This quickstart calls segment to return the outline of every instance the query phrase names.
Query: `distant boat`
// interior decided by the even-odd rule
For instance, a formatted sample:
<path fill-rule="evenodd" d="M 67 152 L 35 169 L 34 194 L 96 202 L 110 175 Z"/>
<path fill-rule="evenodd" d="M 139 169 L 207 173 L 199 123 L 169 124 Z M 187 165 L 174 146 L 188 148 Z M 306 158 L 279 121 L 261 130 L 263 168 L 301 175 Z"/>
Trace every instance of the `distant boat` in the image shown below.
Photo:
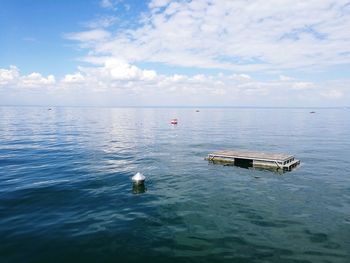
<path fill-rule="evenodd" d="M 196 110 L 196 112 L 199 112 L 199 110 Z"/>
<path fill-rule="evenodd" d="M 315 111 L 312 111 L 310 112 L 311 114 L 316 113 Z"/>
<path fill-rule="evenodd" d="M 178 120 L 175 118 L 171 120 L 171 124 L 175 124 L 174 125 L 178 124 Z"/>

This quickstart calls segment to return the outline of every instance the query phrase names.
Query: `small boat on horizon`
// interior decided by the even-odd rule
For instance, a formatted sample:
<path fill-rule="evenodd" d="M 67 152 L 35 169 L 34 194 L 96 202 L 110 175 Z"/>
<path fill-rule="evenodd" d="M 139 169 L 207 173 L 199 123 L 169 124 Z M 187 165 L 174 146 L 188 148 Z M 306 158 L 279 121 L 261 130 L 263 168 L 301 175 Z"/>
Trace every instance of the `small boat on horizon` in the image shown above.
<path fill-rule="evenodd" d="M 171 124 L 175 125 L 178 124 L 178 119 L 175 118 L 171 120 Z"/>

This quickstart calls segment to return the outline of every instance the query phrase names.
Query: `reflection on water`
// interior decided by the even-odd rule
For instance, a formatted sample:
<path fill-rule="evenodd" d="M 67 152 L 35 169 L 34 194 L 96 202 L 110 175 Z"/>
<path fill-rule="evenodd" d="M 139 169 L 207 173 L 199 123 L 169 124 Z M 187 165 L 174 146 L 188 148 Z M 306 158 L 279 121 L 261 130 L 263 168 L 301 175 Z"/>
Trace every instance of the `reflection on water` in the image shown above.
<path fill-rule="evenodd" d="M 262 167 L 256 167 L 252 166 L 252 164 L 245 162 L 225 162 L 217 160 L 208 160 L 209 164 L 227 166 L 233 166 L 245 169 L 250 169 L 260 171 L 268 171 L 277 174 L 283 174 L 289 172 L 289 171 L 276 167 L 266 167 L 268 166 Z M 296 169 L 298 169 L 298 167 L 296 168 L 294 168 L 293 171 Z"/>
<path fill-rule="evenodd" d="M 347 109 L 319 109 L 315 115 L 304 109 L 201 109 L 199 113 L 192 109 L 138 109 L 54 108 L 32 108 L 0 107 L 0 262 L 138 262 L 143 259 L 155 262 L 349 262 L 350 210 L 350 179 L 348 175 L 350 150 L 350 116 Z M 204 159 L 208 153 L 223 149 L 238 149 L 256 151 L 292 153 L 302 161 L 302 166 L 283 176 L 271 172 L 218 165 L 209 165 Z M 130 178 L 138 171 L 151 175 L 146 184 L 137 186 L 131 185 Z M 182 121 L 175 127 L 168 122 L 174 115 Z"/>
<path fill-rule="evenodd" d="M 133 183 L 132 190 L 133 194 L 141 194 L 146 192 L 147 190 L 146 185 L 145 187 L 145 183 Z"/>

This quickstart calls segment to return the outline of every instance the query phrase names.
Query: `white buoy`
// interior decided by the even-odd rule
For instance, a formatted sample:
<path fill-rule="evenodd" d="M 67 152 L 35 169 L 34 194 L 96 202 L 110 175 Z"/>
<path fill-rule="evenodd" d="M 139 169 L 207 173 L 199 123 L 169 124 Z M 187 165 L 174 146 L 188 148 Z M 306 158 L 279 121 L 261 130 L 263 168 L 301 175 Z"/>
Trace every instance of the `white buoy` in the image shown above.
<path fill-rule="evenodd" d="M 131 178 L 133 182 L 133 183 L 138 184 L 143 184 L 145 180 L 146 179 L 144 175 L 139 172 L 138 172 Z"/>

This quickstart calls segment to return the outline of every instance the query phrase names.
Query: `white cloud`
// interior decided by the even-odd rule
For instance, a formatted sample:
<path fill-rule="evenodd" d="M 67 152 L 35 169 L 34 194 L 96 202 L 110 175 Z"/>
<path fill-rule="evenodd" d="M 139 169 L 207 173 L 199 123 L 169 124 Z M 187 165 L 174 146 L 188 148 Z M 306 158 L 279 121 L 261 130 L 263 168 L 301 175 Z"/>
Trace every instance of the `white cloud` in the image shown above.
<path fill-rule="evenodd" d="M 90 28 L 98 29 L 99 28 L 107 28 L 115 24 L 118 20 L 118 18 L 114 16 L 109 16 L 105 15 L 107 16 L 101 16 L 94 19 L 88 22 L 82 24 Z"/>
<path fill-rule="evenodd" d="M 34 87 L 47 86 L 51 86 L 55 84 L 55 77 L 52 75 L 48 75 L 46 78 L 41 75 L 40 73 L 35 73 L 35 72 L 25 76 L 20 77 L 19 86 L 28 87 Z"/>
<path fill-rule="evenodd" d="M 136 66 L 132 66 L 125 62 L 120 60 L 112 59 L 110 59 L 105 62 L 105 69 L 110 75 L 112 79 L 119 80 L 124 80 L 135 79 L 139 77 L 140 71 Z"/>
<path fill-rule="evenodd" d="M 122 0 L 101 0 L 100 2 L 100 6 L 104 8 L 113 10 L 116 11 L 121 5 L 125 10 L 129 10 L 130 8 L 130 6 L 129 5 L 124 3 L 126 1 Z"/>
<path fill-rule="evenodd" d="M 56 83 L 55 78 L 53 75 L 48 75 L 47 77 L 43 77 L 40 73 L 36 73 L 34 72 L 28 75 L 20 75 L 20 73 L 19 69 L 15 66 L 10 66 L 10 68 L 8 69 L 0 69 L 0 86 L 12 87 L 13 88 L 24 87 L 51 86 L 55 84 Z"/>
<path fill-rule="evenodd" d="M 100 40 L 90 47 L 96 55 L 102 54 L 132 62 L 142 61 L 157 62 L 185 67 L 216 68 L 244 71 L 256 71 L 294 69 L 302 67 L 307 68 L 320 68 L 338 64 L 350 63 L 350 38 L 348 32 L 350 25 L 350 8 L 347 0 L 302 1 L 289 0 L 281 1 L 277 0 L 233 1 L 224 0 L 218 1 L 203 0 L 185 1 L 152 0 L 149 5 L 149 12 L 142 16 L 142 24 L 139 28 L 121 30 L 116 34 L 110 36 L 105 32 L 98 36 L 90 37 L 91 33 L 84 32 L 71 38 L 83 42 L 87 39 Z"/>
<path fill-rule="evenodd" d="M 153 80 L 155 79 L 157 75 L 156 71 L 152 70 L 142 70 L 142 75 L 141 75 L 143 80 Z"/>
<path fill-rule="evenodd" d="M 77 98 L 74 102 L 80 105 L 103 105 L 103 101 L 108 101 L 116 106 L 127 105 L 142 105 L 214 105 L 237 106 L 249 105 L 264 106 L 291 106 L 300 105 L 307 106 L 311 104 L 326 105 L 346 105 L 346 101 L 349 101 L 348 87 L 350 82 L 349 80 L 319 84 L 314 82 L 295 80 L 280 80 L 279 75 L 272 79 L 263 81 L 255 79 L 251 76 L 243 74 L 216 74 L 206 75 L 202 74 L 188 75 L 173 74 L 167 75 L 159 74 L 152 70 L 142 69 L 123 60 L 108 59 L 95 66 L 87 67 L 79 67 L 79 71 L 73 74 L 67 74 L 58 82 L 53 75 L 43 76 L 38 73 L 32 73 L 28 75 L 21 75 L 16 67 L 12 66 L 8 69 L 0 69 L 0 92 L 5 91 L 2 87 L 6 87 L 6 94 L 10 96 L 12 89 L 17 95 L 21 94 L 25 98 L 27 93 L 34 91 L 41 96 L 51 96 L 51 103 L 62 104 L 60 99 Z M 3 92 L 0 98 L 0 102 L 7 99 Z"/>
<path fill-rule="evenodd" d="M 343 97 L 344 95 L 341 91 L 334 89 L 330 89 L 332 90 L 322 92 L 321 95 L 321 96 L 332 99 L 338 99 Z"/>
<path fill-rule="evenodd" d="M 113 8 L 114 6 L 114 4 L 112 0 L 102 0 L 100 3 L 101 7 L 106 8 Z"/>
<path fill-rule="evenodd" d="M 175 82 L 182 81 L 186 79 L 186 76 L 177 74 L 174 74 L 174 75 L 170 77 L 170 80 Z"/>
<path fill-rule="evenodd" d="M 311 89 L 315 88 L 315 87 L 314 83 L 310 82 L 303 82 L 293 81 L 291 87 L 292 89 L 297 90 L 304 90 Z"/>
<path fill-rule="evenodd" d="M 307 69 L 312 70 L 325 70 L 328 66 L 350 64 L 350 6 L 347 0 L 312 0 L 308 1 L 296 0 L 237 0 L 233 1 L 225 0 L 150 0 L 147 11 L 141 14 L 138 21 L 123 21 L 122 25 L 116 24 L 117 16 L 101 16 L 84 25 L 90 30 L 65 34 L 66 39 L 77 41 L 79 45 L 87 50 L 87 55 L 80 60 L 91 65 L 79 67 L 75 73 L 67 74 L 58 80 L 52 75 L 45 76 L 36 72 L 26 75 L 21 75 L 19 69 L 14 66 L 0 70 L 0 92 L 13 89 L 23 93 L 42 91 L 43 96 L 48 90 L 59 98 L 75 97 L 93 104 L 98 94 L 104 94 L 104 99 L 131 105 L 141 101 L 149 105 L 191 105 L 249 105 L 288 106 L 299 105 L 306 106 L 311 103 L 326 105 L 349 104 L 349 80 L 330 81 L 322 83 L 300 79 L 293 74 L 293 78 L 288 76 L 290 72 Z M 176 67 L 169 74 L 159 74 L 155 70 L 142 68 L 135 65 L 154 65 L 160 66 L 165 65 L 191 68 L 191 72 L 197 72 L 192 68 L 219 69 L 226 73 L 204 73 L 182 74 L 176 73 Z M 104 8 L 115 10 L 120 6 L 127 7 L 122 0 L 100 0 L 100 5 Z M 125 28 L 126 22 L 132 22 L 133 27 Z M 218 72 L 211 70 L 202 70 L 199 72 Z M 87 94 L 86 98 L 80 94 Z"/>
<path fill-rule="evenodd" d="M 280 75 L 279 78 L 281 81 L 290 81 L 294 79 L 290 77 L 285 75 Z"/>
<path fill-rule="evenodd" d="M 80 68 L 81 70 L 90 76 L 95 78 L 99 78 L 103 81 L 110 80 L 116 80 L 114 81 L 123 80 L 132 80 L 136 81 L 145 80 L 150 80 L 154 79 L 157 75 L 154 70 L 143 70 L 133 65 L 131 65 L 124 60 L 108 58 L 109 59 L 103 60 L 97 62 L 103 66 L 97 67 Z"/>
<path fill-rule="evenodd" d="M 69 74 L 65 75 L 64 80 L 63 78 L 62 82 L 67 83 L 82 83 L 85 79 L 83 75 L 79 72 L 74 74 Z"/>
<path fill-rule="evenodd" d="M 8 69 L 0 69 L 0 85 L 6 85 L 10 84 L 10 83 L 15 81 L 19 76 L 19 71 L 17 67 L 15 66 L 10 66 L 10 68 Z"/>
<path fill-rule="evenodd" d="M 250 81 L 252 79 L 251 76 L 250 76 L 247 74 L 234 74 L 229 77 L 234 80 L 245 81 Z"/>
<path fill-rule="evenodd" d="M 66 34 L 65 36 L 67 39 L 79 41 L 85 43 L 83 42 L 90 41 L 102 41 L 106 40 L 110 37 L 110 33 L 108 31 L 101 29 L 95 29 L 93 30 L 85 31 L 81 32 L 73 33 Z"/>
<path fill-rule="evenodd" d="M 151 9 L 163 7 L 167 5 L 172 1 L 170 0 L 152 0 L 151 2 L 150 0 L 149 6 Z"/>

